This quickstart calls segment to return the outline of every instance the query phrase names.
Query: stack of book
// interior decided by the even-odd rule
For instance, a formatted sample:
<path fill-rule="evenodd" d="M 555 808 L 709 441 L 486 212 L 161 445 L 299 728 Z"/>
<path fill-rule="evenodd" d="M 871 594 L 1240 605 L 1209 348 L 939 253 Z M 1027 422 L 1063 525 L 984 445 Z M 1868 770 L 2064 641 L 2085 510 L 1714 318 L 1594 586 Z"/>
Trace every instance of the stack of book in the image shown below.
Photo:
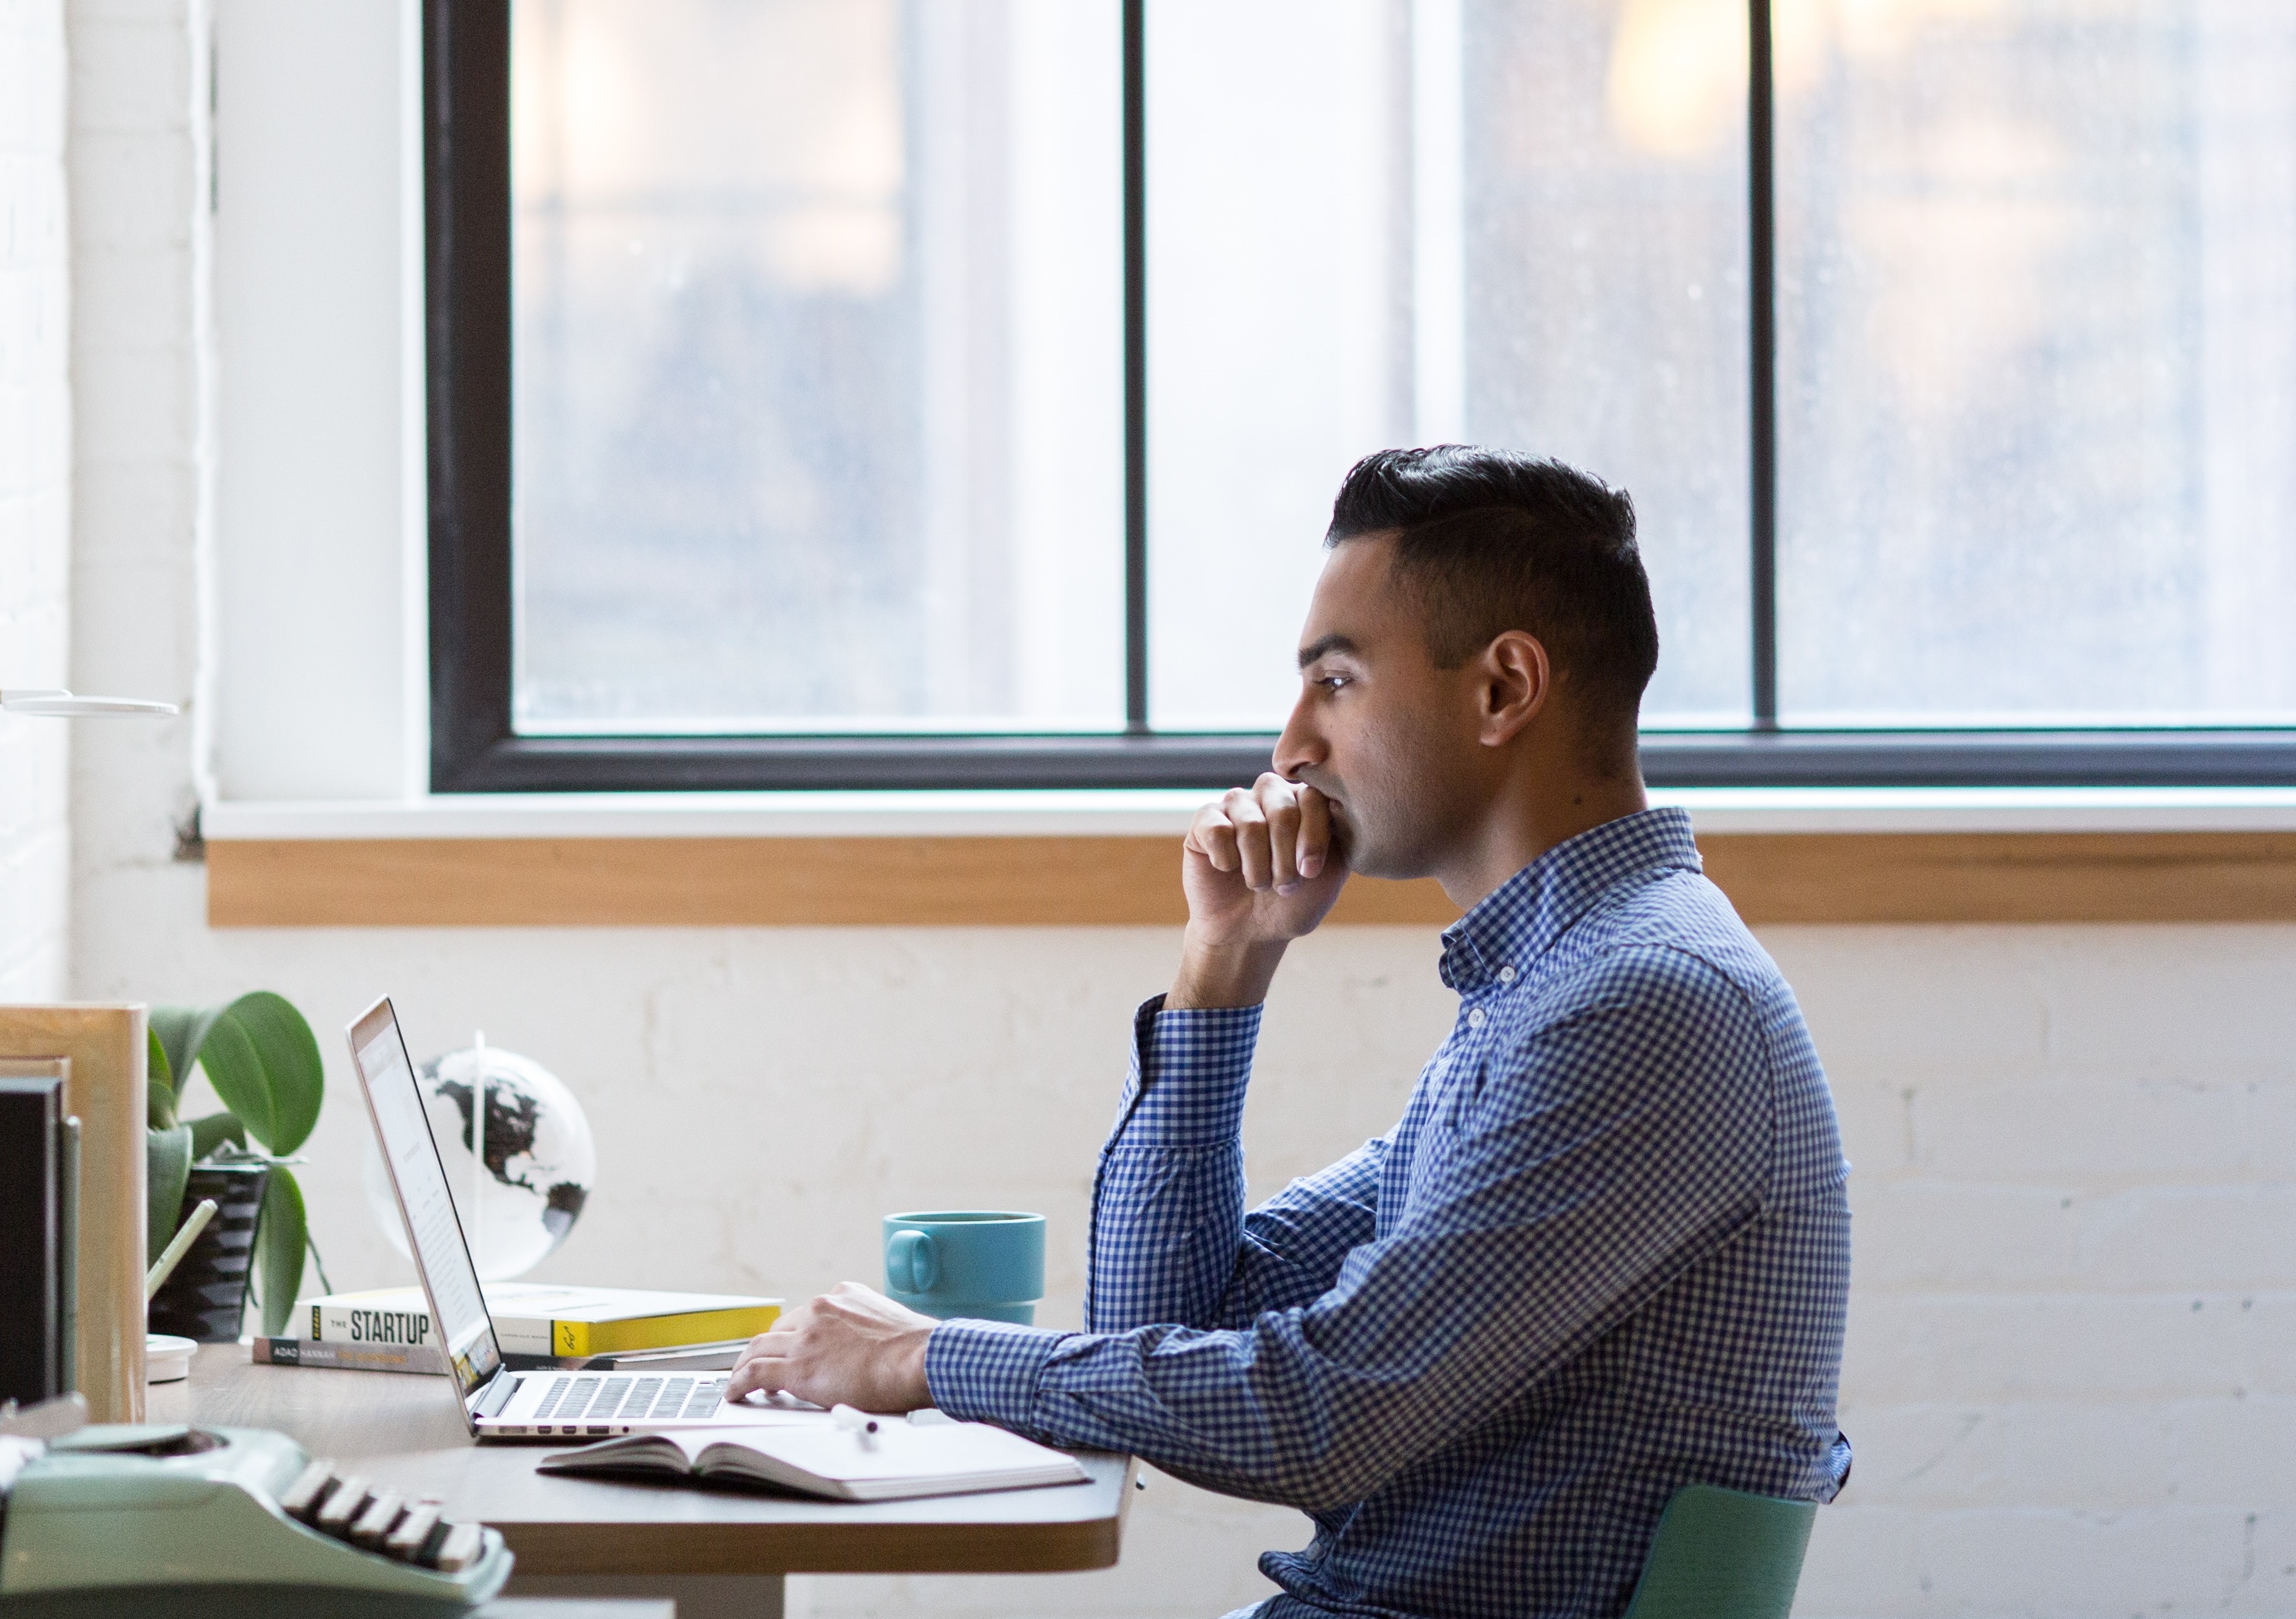
<path fill-rule="evenodd" d="M 501 1348 L 512 1366 L 570 1368 L 648 1366 L 664 1369 L 725 1369 L 750 1339 L 767 1328 L 780 1313 L 781 1300 L 748 1296 L 580 1287 L 528 1283 L 490 1283 L 483 1289 Z M 256 1337 L 251 1347 L 254 1360 L 273 1364 L 441 1374 L 447 1369 L 427 1303 L 419 1286 L 329 1294 L 299 1304 L 298 1335 Z"/>

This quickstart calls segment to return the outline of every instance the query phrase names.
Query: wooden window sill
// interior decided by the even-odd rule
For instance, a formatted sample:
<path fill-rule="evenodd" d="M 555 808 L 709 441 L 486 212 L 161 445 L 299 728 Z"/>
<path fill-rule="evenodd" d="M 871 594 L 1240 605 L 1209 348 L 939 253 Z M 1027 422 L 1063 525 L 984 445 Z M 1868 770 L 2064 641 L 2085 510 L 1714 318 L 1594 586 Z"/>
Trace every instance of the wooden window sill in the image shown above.
<path fill-rule="evenodd" d="M 669 827 L 658 806 L 554 820 L 543 806 L 449 804 L 435 813 L 337 809 L 302 818 L 231 805 L 208 810 L 207 913 L 215 928 L 762 928 L 771 925 L 1178 925 L 1177 843 L 1185 806 L 1134 800 L 1095 814 L 1060 814 L 1054 830 L 1034 813 L 923 810 L 849 834 L 832 830 L 850 810 L 812 803 L 802 816 L 764 822 L 717 801 Z M 1985 814 L 1958 810 L 1961 829 L 1919 829 L 1939 811 L 1779 804 L 1692 806 L 1708 871 L 1751 924 L 2263 924 L 2296 919 L 2296 803 L 2091 806 L 2081 813 L 2046 813 L 1996 797 Z M 1331 918 L 1341 925 L 1445 925 L 1457 914 L 1433 883 L 1356 880 Z"/>

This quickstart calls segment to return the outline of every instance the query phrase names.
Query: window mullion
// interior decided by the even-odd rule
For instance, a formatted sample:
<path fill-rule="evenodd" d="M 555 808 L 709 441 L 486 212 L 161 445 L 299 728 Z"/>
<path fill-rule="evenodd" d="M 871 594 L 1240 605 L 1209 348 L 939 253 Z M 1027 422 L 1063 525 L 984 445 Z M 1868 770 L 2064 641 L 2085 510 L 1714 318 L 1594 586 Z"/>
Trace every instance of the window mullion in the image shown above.
<path fill-rule="evenodd" d="M 1146 311 L 1144 127 L 1144 0 L 1122 0 L 1122 38 L 1125 510 L 1126 714 L 1128 732 L 1137 735 L 1148 732 L 1148 655 Z"/>
<path fill-rule="evenodd" d="M 1775 730 L 1778 721 L 1777 674 L 1776 492 L 1777 474 L 1775 193 L 1771 0 L 1748 0 L 1750 72 L 1748 90 L 1751 492 L 1750 597 L 1752 717 L 1755 730 Z"/>

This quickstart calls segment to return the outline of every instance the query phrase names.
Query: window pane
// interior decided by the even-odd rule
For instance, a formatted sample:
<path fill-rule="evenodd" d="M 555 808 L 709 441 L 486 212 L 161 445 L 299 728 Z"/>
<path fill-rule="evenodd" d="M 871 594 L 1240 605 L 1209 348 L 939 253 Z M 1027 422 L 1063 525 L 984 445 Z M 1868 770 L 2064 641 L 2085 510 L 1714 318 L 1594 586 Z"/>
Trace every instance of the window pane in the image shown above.
<path fill-rule="evenodd" d="M 514 397 L 517 719 L 528 731 L 1118 727 L 1123 720 L 1120 44 L 1115 0 L 519 0 L 513 8 Z"/>
<path fill-rule="evenodd" d="M 1147 11 L 1152 717 L 1160 727 L 1252 727 L 1279 724 L 1298 687 L 1292 655 L 1333 493 L 1352 460 L 1383 446 L 1467 440 L 1562 456 L 1635 494 L 1666 649 L 1645 717 L 1742 722 L 1747 709 L 1744 46 L 1740 0 L 1160 0 Z"/>
<path fill-rule="evenodd" d="M 1644 704 L 1644 726 L 1746 724 L 1750 717 L 1746 17 L 1742 0 L 1491 0 L 1468 6 L 1466 437 L 1556 455 L 1630 491 L 1661 630 L 1661 660 Z"/>
<path fill-rule="evenodd" d="M 1782 1 L 1777 12 L 1781 300 L 1782 705 L 1794 721 L 2068 722 L 2296 719 L 2296 10 L 2282 0 Z"/>

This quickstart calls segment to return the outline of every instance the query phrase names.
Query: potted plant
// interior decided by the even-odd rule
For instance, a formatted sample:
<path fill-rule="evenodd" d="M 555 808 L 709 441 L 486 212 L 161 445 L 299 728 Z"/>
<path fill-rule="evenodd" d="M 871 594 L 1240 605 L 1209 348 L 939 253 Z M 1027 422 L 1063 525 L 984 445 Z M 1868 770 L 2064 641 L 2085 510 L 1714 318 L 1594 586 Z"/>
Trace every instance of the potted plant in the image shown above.
<path fill-rule="evenodd" d="M 156 1255 L 201 1197 L 216 1197 L 218 1212 L 152 1302 L 151 1327 L 201 1341 L 235 1340 L 250 1278 L 258 1272 L 264 1332 L 275 1335 L 287 1330 L 300 1287 L 308 1236 L 301 1192 L 288 1164 L 316 1126 L 324 1096 L 324 1065 L 308 1023 L 291 1004 L 274 992 L 258 991 L 216 1007 L 159 1007 L 150 1015 L 148 1251 Z M 205 1072 L 225 1111 L 185 1122 L 177 1116 L 181 1090 L 195 1065 Z"/>

